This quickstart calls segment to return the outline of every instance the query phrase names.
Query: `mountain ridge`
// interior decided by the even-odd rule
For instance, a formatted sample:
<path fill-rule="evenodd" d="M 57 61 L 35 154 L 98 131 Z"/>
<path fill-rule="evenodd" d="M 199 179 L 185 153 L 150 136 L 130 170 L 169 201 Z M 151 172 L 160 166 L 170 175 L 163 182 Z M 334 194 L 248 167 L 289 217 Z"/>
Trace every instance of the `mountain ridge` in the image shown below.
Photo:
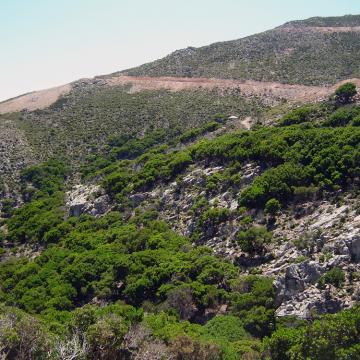
<path fill-rule="evenodd" d="M 329 18 L 311 18 L 302 22 L 288 22 L 276 28 L 235 40 L 220 42 L 197 48 L 191 47 L 176 51 L 161 59 L 130 69 L 119 72 L 126 75 L 137 76 L 151 76 L 210 77 L 240 79 L 249 79 L 261 81 L 275 81 L 283 83 L 313 85 L 329 85 L 348 78 L 359 76 L 360 41 L 359 26 L 359 15 Z M 334 29 L 325 31 L 325 26 L 335 25 Z M 325 69 L 332 68 L 333 72 L 329 74 Z M 311 26 L 316 30 L 316 25 L 320 25 L 317 31 L 312 31 Z M 353 29 L 350 25 L 356 25 Z"/>
<path fill-rule="evenodd" d="M 287 22 L 279 27 L 294 26 L 308 26 L 323 27 L 321 26 L 328 27 L 328 26 L 335 27 L 341 27 L 345 26 L 352 27 L 360 26 L 360 15 L 355 15 L 347 14 L 349 15 L 339 16 L 322 17 L 320 16 L 313 17 L 303 20 L 295 20 Z"/>
<path fill-rule="evenodd" d="M 360 15 L 343 15 L 345 16 L 333 17 L 313 17 L 303 20 L 297 20 L 289 21 L 275 28 L 234 40 L 221 41 L 213 43 L 209 45 L 198 47 L 189 46 L 185 48 L 175 50 L 165 57 L 139 66 L 135 68 L 127 69 L 104 75 L 95 76 L 93 79 L 101 79 L 122 74 L 133 76 L 132 73 L 143 67 L 159 62 L 171 56 L 183 58 L 190 57 L 196 53 L 200 49 L 204 49 L 223 44 L 235 44 L 240 41 L 245 41 L 252 38 L 269 32 L 289 29 L 296 30 L 296 28 L 304 28 L 321 29 L 321 27 L 328 28 L 340 28 L 339 32 L 344 32 L 348 31 L 351 32 L 351 29 L 356 32 L 360 31 Z M 7 99 L 0 102 L 0 105 L 15 100 L 20 97 L 29 96 L 40 93 L 42 91 L 64 87 L 78 82 L 84 79 L 79 79 L 69 83 L 49 88 L 48 89 L 36 90 Z M 146 76 L 153 76 L 151 73 L 143 75 Z M 251 80 L 251 78 L 245 78 L 242 80 Z M 214 76 L 218 78 L 222 77 Z M 346 80 L 346 78 L 340 80 Z"/>

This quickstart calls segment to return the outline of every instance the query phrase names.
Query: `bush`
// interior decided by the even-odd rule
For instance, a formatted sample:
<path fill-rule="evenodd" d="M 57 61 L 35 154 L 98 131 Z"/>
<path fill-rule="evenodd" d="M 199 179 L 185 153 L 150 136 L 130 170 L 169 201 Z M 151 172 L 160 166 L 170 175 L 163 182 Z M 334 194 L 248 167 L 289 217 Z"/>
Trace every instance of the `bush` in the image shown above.
<path fill-rule="evenodd" d="M 265 354 L 270 358 L 275 360 L 310 359 L 326 360 L 330 359 L 339 360 L 352 359 L 356 360 L 359 359 L 360 323 L 360 310 L 358 306 L 350 310 L 346 310 L 334 315 L 327 315 L 305 326 L 301 326 L 297 329 L 288 328 L 282 328 L 273 333 L 270 339 L 265 339 Z"/>
<path fill-rule="evenodd" d="M 202 342 L 198 340 L 192 338 L 188 336 L 180 336 L 172 341 L 171 346 L 171 352 L 175 355 L 175 359 L 180 360 L 222 360 L 222 353 L 221 349 L 218 345 L 211 342 Z"/>
<path fill-rule="evenodd" d="M 227 220 L 230 214 L 230 210 L 226 208 L 213 208 L 206 210 L 201 216 L 198 223 L 202 226 L 208 225 L 212 225 L 213 226 L 221 223 Z"/>
<path fill-rule="evenodd" d="M 212 121 L 200 128 L 192 129 L 187 131 L 179 137 L 179 141 L 183 143 L 184 143 L 195 140 L 196 138 L 209 132 L 212 132 L 216 130 L 220 127 L 219 123 L 215 121 Z"/>
<path fill-rule="evenodd" d="M 267 309 L 262 306 L 254 307 L 249 310 L 246 315 L 243 321 L 245 330 L 254 336 L 262 338 L 263 337 L 268 336 L 274 331 L 275 327 L 275 311 L 272 309 Z"/>
<path fill-rule="evenodd" d="M 250 336 L 246 332 L 243 326 L 242 320 L 238 316 L 224 315 L 219 315 L 208 321 L 204 327 L 205 332 L 206 330 L 206 335 L 214 338 L 226 340 L 232 342 L 239 341 L 237 340 L 243 339 Z"/>
<path fill-rule="evenodd" d="M 48 354 L 52 352 L 54 348 L 54 338 L 52 335 L 44 325 L 34 317 L 28 315 L 18 309 L 7 307 L 0 305 L 0 357 L 5 359 L 17 359 L 21 360 L 34 359 L 49 359 Z"/>
<path fill-rule="evenodd" d="M 252 255 L 259 254 L 264 254 L 265 246 L 271 242 L 272 236 L 271 232 L 267 231 L 265 227 L 256 227 L 254 226 L 249 229 L 245 231 L 240 231 L 237 235 L 237 241 L 242 251 L 246 252 Z"/>
<path fill-rule="evenodd" d="M 224 114 L 220 113 L 216 113 L 216 114 L 212 116 L 212 121 L 214 121 L 220 124 L 222 124 L 226 122 L 227 120 L 227 116 Z"/>
<path fill-rule="evenodd" d="M 324 275 L 320 278 L 319 283 L 318 283 L 320 288 L 324 288 L 326 284 L 330 284 L 335 286 L 336 287 L 341 287 L 345 280 L 345 275 L 343 271 L 339 268 L 335 267 L 330 270 Z"/>
<path fill-rule="evenodd" d="M 171 290 L 168 294 L 167 301 L 167 305 L 171 308 L 176 310 L 181 320 L 188 320 L 192 318 L 198 310 L 195 305 L 191 289 L 188 287 L 183 286 Z"/>
<path fill-rule="evenodd" d="M 16 204 L 16 202 L 14 199 L 10 198 L 6 198 L 1 201 L 1 209 L 2 217 L 6 218 L 10 217 Z"/>
<path fill-rule="evenodd" d="M 123 340 L 128 328 L 126 324 L 122 318 L 111 314 L 112 315 L 101 318 L 95 323 L 89 326 L 86 332 L 86 336 L 89 346 L 90 359 L 111 359 L 122 358 L 123 353 L 122 346 Z"/>
<path fill-rule="evenodd" d="M 256 178 L 250 186 L 244 189 L 240 196 L 240 203 L 245 206 L 252 207 L 261 207 L 270 199 L 275 198 L 285 202 L 291 198 L 293 194 L 293 186 L 301 185 L 309 179 L 306 169 L 295 164 L 286 163 L 275 168 L 270 169 L 266 171 L 261 175 Z"/>
<path fill-rule="evenodd" d="M 68 170 L 64 163 L 60 161 L 56 160 L 50 160 L 42 164 L 36 165 L 25 169 L 21 171 L 21 179 L 24 196 L 27 190 L 26 187 L 29 184 L 36 189 L 41 196 L 45 194 L 52 195 L 56 192 L 62 189 Z"/>
<path fill-rule="evenodd" d="M 303 106 L 292 111 L 287 114 L 281 119 L 279 124 L 282 126 L 287 126 L 291 125 L 298 124 L 309 121 L 317 112 L 317 108 L 314 106 Z"/>
<path fill-rule="evenodd" d="M 118 137 L 112 137 L 109 142 L 111 146 L 115 146 L 111 150 L 111 154 L 117 159 L 132 159 L 144 153 L 148 150 L 154 146 L 162 143 L 166 141 L 166 132 L 162 129 L 151 131 L 146 132 L 143 138 L 139 138 L 137 137 L 133 138 L 125 134 Z"/>
<path fill-rule="evenodd" d="M 357 115 L 353 120 L 351 124 L 353 126 L 358 126 L 356 127 L 360 126 L 360 115 Z"/>
<path fill-rule="evenodd" d="M 276 199 L 272 198 L 266 202 L 264 210 L 265 212 L 266 213 L 273 216 L 277 214 L 279 211 L 281 207 L 281 206 L 280 202 Z"/>
<path fill-rule="evenodd" d="M 333 113 L 331 114 L 324 124 L 327 126 L 335 127 L 340 126 L 345 126 L 349 124 L 354 118 L 354 117 L 358 115 L 359 111 L 357 108 L 349 107 L 343 107 L 338 109 Z"/>
<path fill-rule="evenodd" d="M 335 92 L 335 100 L 337 104 L 342 105 L 348 104 L 352 102 L 354 98 L 357 93 L 356 86 L 354 83 L 349 82 L 344 84 L 337 88 Z"/>

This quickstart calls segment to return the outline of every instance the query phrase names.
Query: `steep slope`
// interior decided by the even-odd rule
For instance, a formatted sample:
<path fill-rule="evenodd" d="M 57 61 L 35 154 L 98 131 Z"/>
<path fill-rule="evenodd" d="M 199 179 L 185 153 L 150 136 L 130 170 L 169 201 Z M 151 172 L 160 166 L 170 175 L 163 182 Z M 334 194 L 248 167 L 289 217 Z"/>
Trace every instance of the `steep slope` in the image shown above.
<path fill-rule="evenodd" d="M 127 82 L 123 85 L 107 86 L 97 86 L 90 83 L 77 82 L 73 84 L 73 90 L 45 109 L 11 114 L 0 115 L 0 124 L 4 130 L 2 134 L 8 140 L 2 144 L 0 155 L 0 162 L 2 166 L 2 176 L 16 177 L 19 169 L 33 161 L 44 161 L 52 157 L 63 157 L 75 167 L 84 160 L 86 156 L 96 152 L 102 152 L 107 144 L 110 136 L 143 136 L 148 132 L 159 130 L 164 132 L 164 140 L 177 136 L 191 128 L 203 125 L 209 121 L 216 113 L 223 112 L 226 116 L 235 115 L 241 118 L 250 116 L 256 119 L 267 107 L 265 100 L 254 96 L 245 96 L 235 88 L 216 89 L 212 87 L 203 89 L 198 86 L 178 91 L 170 91 L 160 87 L 153 90 L 132 91 L 132 85 Z M 24 154 L 24 161 L 12 161 L 8 164 L 8 159 L 14 159 L 12 153 Z"/>
<path fill-rule="evenodd" d="M 97 153 L 81 167 L 82 177 L 74 187 L 65 181 L 74 170 L 55 160 L 22 170 L 21 193 L 24 203 L 17 208 L 6 202 L 4 225 L 1 230 L 0 285 L 0 348 L 32 358 L 35 351 L 45 359 L 64 359 L 63 353 L 75 353 L 84 358 L 167 359 L 189 358 L 210 360 L 261 359 L 285 360 L 290 352 L 298 359 L 355 359 L 359 349 L 360 285 L 360 204 L 358 195 L 360 183 L 360 106 L 353 104 L 340 106 L 329 101 L 297 108 L 279 120 L 275 126 L 228 132 L 230 123 L 220 116 L 205 126 L 187 131 L 165 143 L 159 142 L 154 131 L 141 136 L 114 136 L 102 155 Z"/>
<path fill-rule="evenodd" d="M 290 22 L 272 30 L 237 40 L 217 43 L 199 48 L 190 47 L 186 49 L 176 51 L 164 58 L 123 72 L 124 74 L 134 76 L 149 76 L 212 77 L 230 79 L 249 79 L 261 81 L 273 81 L 285 83 L 314 85 L 333 84 L 343 79 L 360 76 L 360 15 L 329 18 L 312 18 L 307 20 Z"/>
<path fill-rule="evenodd" d="M 63 88 L 31 94 L 0 104 L 0 111 L 19 111 L 0 115 L 0 175 L 6 175 L 5 184 L 0 180 L 0 358 L 57 360 L 76 359 L 176 360 L 181 359 L 218 360 L 260 359 L 279 360 L 338 360 L 359 359 L 360 348 L 360 107 L 356 100 L 356 85 L 348 84 L 330 98 L 336 86 L 311 86 L 227 79 L 112 75 L 77 81 Z M 300 41 L 323 35 L 357 34 L 359 17 L 350 16 L 342 18 L 316 18 L 287 24 L 276 30 Z M 314 66 L 306 75 L 320 75 Z"/>
<path fill-rule="evenodd" d="M 88 155 L 96 151 L 103 151 L 110 137 L 119 135 L 142 136 L 149 131 L 160 129 L 167 131 L 167 140 L 188 130 L 206 124 L 215 114 L 220 112 L 227 116 L 235 116 L 240 119 L 232 125 L 236 127 L 241 126 L 241 121 L 247 120 L 249 126 L 262 121 L 268 123 L 274 116 L 302 103 L 321 101 L 328 98 L 335 90 L 339 84 L 327 87 L 283 84 L 252 81 L 197 78 L 171 78 L 133 77 L 119 75 L 80 80 L 60 88 L 45 90 L 13 99 L 0 105 L 0 112 L 12 109 L 20 112 L 0 115 L 0 124 L 4 140 L 0 152 L 1 176 L 15 180 L 19 169 L 34 162 L 44 161 L 54 156 L 62 156 L 76 166 Z M 360 85 L 360 79 L 351 79 L 355 84 Z M 277 108 L 274 113 L 266 114 L 273 107 Z"/>

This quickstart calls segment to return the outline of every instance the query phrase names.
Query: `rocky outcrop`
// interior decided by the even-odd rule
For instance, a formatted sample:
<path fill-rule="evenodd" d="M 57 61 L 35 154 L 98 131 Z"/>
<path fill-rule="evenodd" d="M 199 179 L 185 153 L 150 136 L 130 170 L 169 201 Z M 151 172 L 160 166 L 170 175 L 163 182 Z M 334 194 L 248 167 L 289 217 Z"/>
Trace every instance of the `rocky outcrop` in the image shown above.
<path fill-rule="evenodd" d="M 358 233 L 349 234 L 347 240 L 345 240 L 345 242 L 347 246 L 353 261 L 356 262 L 360 262 L 360 232 Z"/>
<path fill-rule="evenodd" d="M 66 205 L 68 209 L 69 216 L 74 216 L 78 217 L 82 214 L 87 214 L 95 216 L 100 216 L 106 213 L 110 210 L 111 206 L 111 202 L 109 196 L 105 194 L 99 186 L 95 185 L 76 185 L 71 191 L 67 192 L 66 197 Z"/>
<path fill-rule="evenodd" d="M 193 237 L 195 243 L 211 247 L 216 253 L 229 259 L 239 266 L 244 274 L 255 272 L 273 278 L 276 297 L 277 315 L 293 315 L 306 319 L 312 317 L 314 313 L 326 313 L 349 307 L 360 298 L 360 216 L 358 211 L 360 203 L 356 197 L 343 196 L 340 206 L 336 198 L 325 200 L 315 198 L 295 202 L 272 218 L 260 211 L 243 212 L 239 209 L 238 200 L 241 191 L 263 170 L 255 164 L 249 163 L 242 166 L 236 187 L 229 187 L 219 184 L 218 188 L 208 188 L 209 177 L 215 178 L 225 169 L 220 166 L 208 167 L 204 166 L 190 167 L 184 175 L 169 183 L 157 184 L 151 191 L 134 193 L 128 197 L 133 208 L 156 209 L 161 217 L 172 225 L 174 231 L 186 236 Z M 240 250 L 237 240 L 237 235 L 247 217 L 253 225 L 269 226 L 273 233 L 273 240 L 262 255 L 250 255 Z M 319 280 L 332 268 L 340 268 L 345 275 L 344 283 L 339 289 L 331 285 L 319 286 Z M 211 208 L 226 209 L 228 216 L 219 222 L 208 220 L 199 227 L 199 217 Z"/>
<path fill-rule="evenodd" d="M 337 289 L 330 286 L 324 290 L 319 290 L 316 286 L 312 286 L 307 289 L 292 299 L 282 302 L 277 309 L 276 314 L 279 316 L 295 316 L 302 319 L 309 319 L 316 315 L 328 313 L 334 313 L 353 304 L 355 302 L 348 302 L 343 300 L 342 297 L 336 295 Z"/>

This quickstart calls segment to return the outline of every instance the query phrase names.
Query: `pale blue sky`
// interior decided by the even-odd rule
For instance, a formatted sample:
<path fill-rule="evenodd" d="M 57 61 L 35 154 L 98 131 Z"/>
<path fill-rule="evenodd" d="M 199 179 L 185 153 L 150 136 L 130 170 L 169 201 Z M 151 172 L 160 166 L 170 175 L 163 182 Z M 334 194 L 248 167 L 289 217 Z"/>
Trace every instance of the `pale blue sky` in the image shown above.
<path fill-rule="evenodd" d="M 138 65 L 161 57 L 177 49 L 189 46 L 201 46 L 217 41 L 234 39 L 269 29 L 290 20 L 319 16 L 354 14 L 360 14 L 360 0 L 301 0 L 297 1 L 279 0 L 110 0 L 0 0 L 0 100 L 15 96 L 30 91 L 63 84 L 80 78 L 109 73 Z"/>

